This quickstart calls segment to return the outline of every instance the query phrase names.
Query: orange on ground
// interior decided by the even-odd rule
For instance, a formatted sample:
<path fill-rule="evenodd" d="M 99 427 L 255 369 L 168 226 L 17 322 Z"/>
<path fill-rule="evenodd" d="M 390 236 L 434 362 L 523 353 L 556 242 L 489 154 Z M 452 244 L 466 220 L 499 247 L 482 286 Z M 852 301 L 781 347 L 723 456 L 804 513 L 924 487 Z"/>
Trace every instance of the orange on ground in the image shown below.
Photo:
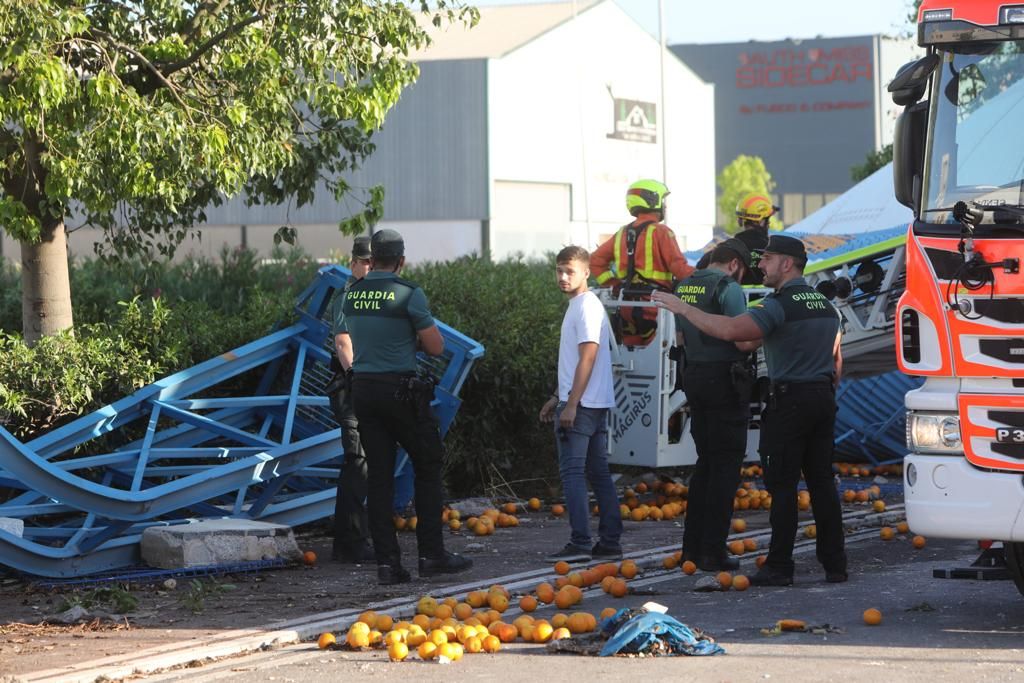
<path fill-rule="evenodd" d="M 882 614 L 877 608 L 870 608 L 864 611 L 863 616 L 864 623 L 868 625 L 877 625 L 881 623 L 882 619 Z"/>
<path fill-rule="evenodd" d="M 615 579 L 612 584 L 609 592 L 613 597 L 620 598 L 628 594 L 628 586 L 625 580 L 619 579 Z"/>
<path fill-rule="evenodd" d="M 756 539 L 752 538 L 748 538 L 743 540 L 744 550 L 747 552 L 751 552 L 757 550 L 757 543 Z"/>
<path fill-rule="evenodd" d="M 569 584 L 577 587 L 581 587 L 585 584 L 581 573 L 577 572 L 573 572 L 569 574 L 568 573 L 567 577 Z"/>
<path fill-rule="evenodd" d="M 517 510 L 517 505 L 512 502 L 508 502 L 502 507 L 502 511 L 507 514 L 510 515 L 514 514 Z"/>
<path fill-rule="evenodd" d="M 454 615 L 458 620 L 464 621 L 472 616 L 473 608 L 470 604 L 463 602 L 457 604 L 454 610 Z"/>
<path fill-rule="evenodd" d="M 420 658 L 425 661 L 429 661 L 433 659 L 437 656 L 437 645 L 429 640 L 420 644 L 417 650 L 417 652 Z"/>
<path fill-rule="evenodd" d="M 446 604 L 440 604 L 435 608 L 434 617 L 444 620 L 453 616 L 454 611 L 451 607 Z"/>
<path fill-rule="evenodd" d="M 558 640 L 571 637 L 571 633 L 568 628 L 562 627 L 557 629 L 552 633 L 551 640 Z"/>
<path fill-rule="evenodd" d="M 499 638 L 493 635 L 489 635 L 484 638 L 482 644 L 484 652 L 491 653 L 495 653 L 500 650 L 501 644 Z"/>
<path fill-rule="evenodd" d="M 308 550 L 303 553 L 303 563 L 308 566 L 314 566 L 317 560 L 317 556 L 315 552 L 311 550 Z"/>
<path fill-rule="evenodd" d="M 873 504 L 873 508 L 875 512 L 880 513 L 885 511 L 886 507 L 884 501 L 880 500 L 876 500 Z"/>
<path fill-rule="evenodd" d="M 529 509 L 533 511 L 537 511 L 541 509 L 541 502 L 538 498 L 534 497 L 529 499 L 528 504 Z"/>
<path fill-rule="evenodd" d="M 915 549 L 921 549 L 925 547 L 926 541 L 925 537 L 919 535 L 915 535 L 912 540 L 912 544 Z"/>
<path fill-rule="evenodd" d="M 326 649 L 335 644 L 336 640 L 335 636 L 329 632 L 323 632 L 319 637 L 317 643 L 319 649 Z"/>
<path fill-rule="evenodd" d="M 627 579 L 632 579 L 638 574 L 638 568 L 633 560 L 625 560 L 620 564 L 619 571 L 622 576 Z"/>
<path fill-rule="evenodd" d="M 535 611 L 538 605 L 537 599 L 532 596 L 525 596 L 520 599 L 519 603 L 519 607 L 525 612 L 531 612 Z"/>
<path fill-rule="evenodd" d="M 507 597 L 500 593 L 492 593 L 488 595 L 488 605 L 493 609 L 499 612 L 504 612 L 508 607 L 509 601 Z"/>
<path fill-rule="evenodd" d="M 745 552 L 745 548 L 743 540 L 736 540 L 729 543 L 728 546 L 729 551 L 734 555 L 741 555 Z"/>
<path fill-rule="evenodd" d="M 733 578 L 731 574 L 727 572 L 723 571 L 718 573 L 716 578 L 719 584 L 723 589 L 727 590 L 731 587 L 733 582 Z"/>
<path fill-rule="evenodd" d="M 387 650 L 390 661 L 403 661 L 409 655 L 409 648 L 405 643 L 399 642 L 395 642 L 388 645 Z"/>
<path fill-rule="evenodd" d="M 804 532 L 805 537 L 810 538 L 816 538 L 816 525 L 811 524 L 805 527 Z"/>
<path fill-rule="evenodd" d="M 737 518 L 732 520 L 732 530 L 737 533 L 741 533 L 745 531 L 747 527 L 747 524 L 745 520 L 741 518 Z"/>
<path fill-rule="evenodd" d="M 697 568 L 694 562 L 690 560 L 688 560 L 682 563 L 682 571 L 690 576 L 696 572 Z"/>
<path fill-rule="evenodd" d="M 553 516 L 558 517 L 562 516 L 565 511 L 564 505 L 556 504 L 551 506 L 551 512 Z"/>
<path fill-rule="evenodd" d="M 553 615 L 550 621 L 552 627 L 556 629 L 561 628 L 566 626 L 568 619 L 568 615 L 560 612 Z"/>
<path fill-rule="evenodd" d="M 767 559 L 767 555 L 763 555 L 756 558 L 755 563 L 756 567 L 759 568 L 763 567 Z"/>
<path fill-rule="evenodd" d="M 569 573 L 570 566 L 567 562 L 563 561 L 555 562 L 554 570 L 557 574 L 561 575 L 565 575 Z"/>
<path fill-rule="evenodd" d="M 601 619 L 605 619 L 616 614 L 618 610 L 612 607 L 607 607 L 601 611 L 600 616 Z"/>
<path fill-rule="evenodd" d="M 551 639 L 554 630 L 550 623 L 542 621 L 535 624 L 533 631 L 533 642 L 538 643 L 545 643 Z"/>
<path fill-rule="evenodd" d="M 518 630 L 513 624 L 501 624 L 497 630 L 497 636 L 502 643 L 509 643 L 514 641 L 518 636 Z"/>
<path fill-rule="evenodd" d="M 886 526 L 881 528 L 880 533 L 880 538 L 885 541 L 893 540 L 894 536 L 894 531 L 890 526 Z"/>
<path fill-rule="evenodd" d="M 904 534 L 909 532 L 909 526 L 907 522 L 903 521 L 898 523 L 896 528 L 899 533 Z"/>
<path fill-rule="evenodd" d="M 615 577 L 611 576 L 605 576 L 601 582 L 601 587 L 604 592 L 609 593 L 611 588 L 612 583 L 615 581 Z"/>
<path fill-rule="evenodd" d="M 464 644 L 466 652 L 473 653 L 478 653 L 482 651 L 482 645 L 481 638 L 474 636 L 467 639 L 467 640 Z"/>
<path fill-rule="evenodd" d="M 544 582 L 535 587 L 538 599 L 545 604 L 549 604 L 555 600 L 555 592 L 553 587 L 550 583 Z"/>
<path fill-rule="evenodd" d="M 733 589 L 740 591 L 745 591 L 750 585 L 750 580 L 744 575 L 737 575 L 733 577 L 732 584 Z"/>
<path fill-rule="evenodd" d="M 666 569 L 675 569 L 678 565 L 678 560 L 674 554 L 667 556 L 663 559 L 663 567 Z"/>
<path fill-rule="evenodd" d="M 354 629 L 350 629 L 346 636 L 346 642 L 351 648 L 356 649 L 367 647 L 370 645 L 369 638 L 369 632 L 365 632 L 361 630 Z"/>

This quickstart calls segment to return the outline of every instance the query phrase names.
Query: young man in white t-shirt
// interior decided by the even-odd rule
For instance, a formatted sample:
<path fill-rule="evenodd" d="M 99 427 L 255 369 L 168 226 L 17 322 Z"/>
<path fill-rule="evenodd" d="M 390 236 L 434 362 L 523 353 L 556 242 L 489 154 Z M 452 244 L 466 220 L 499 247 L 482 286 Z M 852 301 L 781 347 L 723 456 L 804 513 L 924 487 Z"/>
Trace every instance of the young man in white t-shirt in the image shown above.
<path fill-rule="evenodd" d="M 561 250 L 556 259 L 558 285 L 570 301 L 561 326 L 558 369 L 558 392 L 545 403 L 540 412 L 541 422 L 554 422 L 561 480 L 571 526 L 570 542 L 562 549 L 546 557 L 548 561 L 580 562 L 595 559 L 619 559 L 622 555 L 620 540 L 623 528 L 617 495 L 608 466 L 608 409 L 615 405 L 611 364 L 610 343 L 611 330 L 605 310 L 597 296 L 588 290 L 589 253 L 581 247 L 570 246 Z M 590 545 L 588 481 L 597 500 L 599 511 L 599 540 L 594 546 Z"/>

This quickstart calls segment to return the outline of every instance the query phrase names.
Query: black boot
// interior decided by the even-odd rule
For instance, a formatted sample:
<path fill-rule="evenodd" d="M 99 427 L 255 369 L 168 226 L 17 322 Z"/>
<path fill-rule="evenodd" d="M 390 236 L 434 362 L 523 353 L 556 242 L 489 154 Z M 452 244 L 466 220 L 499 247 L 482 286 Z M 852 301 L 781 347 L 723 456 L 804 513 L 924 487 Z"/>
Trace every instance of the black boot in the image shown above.
<path fill-rule="evenodd" d="M 740 568 L 740 560 L 729 556 L 723 552 L 718 555 L 702 555 L 698 556 L 695 562 L 699 569 L 705 571 L 734 571 Z"/>
<path fill-rule="evenodd" d="M 420 577 L 428 577 L 443 574 L 447 574 L 458 573 L 470 569 L 473 565 L 473 560 L 454 553 L 444 551 L 442 555 L 434 558 L 419 557 L 419 573 Z"/>
<path fill-rule="evenodd" d="M 362 564 L 373 563 L 375 560 L 375 555 L 369 544 L 364 542 L 353 547 L 347 547 L 337 546 L 332 549 L 332 560 L 346 564 Z"/>
<path fill-rule="evenodd" d="M 378 565 L 377 569 L 379 585 L 393 585 L 411 582 L 411 576 L 409 572 L 399 565 Z"/>

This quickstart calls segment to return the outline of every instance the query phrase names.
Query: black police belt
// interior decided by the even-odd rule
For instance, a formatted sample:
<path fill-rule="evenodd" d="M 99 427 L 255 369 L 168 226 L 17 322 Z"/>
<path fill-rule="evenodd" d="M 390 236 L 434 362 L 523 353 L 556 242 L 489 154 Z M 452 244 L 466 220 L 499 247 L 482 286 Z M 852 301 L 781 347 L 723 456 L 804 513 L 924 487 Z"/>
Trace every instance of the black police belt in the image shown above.
<path fill-rule="evenodd" d="M 415 373 L 410 372 L 402 373 L 382 373 L 358 372 L 353 374 L 353 381 L 358 382 L 365 382 L 398 383 L 407 382 L 410 378 L 415 377 Z"/>
<path fill-rule="evenodd" d="M 817 380 L 812 380 L 801 382 L 772 382 L 770 385 L 770 391 L 771 395 L 777 397 L 797 393 L 801 391 L 825 388 L 830 388 L 834 385 L 831 379 L 824 379 Z"/>

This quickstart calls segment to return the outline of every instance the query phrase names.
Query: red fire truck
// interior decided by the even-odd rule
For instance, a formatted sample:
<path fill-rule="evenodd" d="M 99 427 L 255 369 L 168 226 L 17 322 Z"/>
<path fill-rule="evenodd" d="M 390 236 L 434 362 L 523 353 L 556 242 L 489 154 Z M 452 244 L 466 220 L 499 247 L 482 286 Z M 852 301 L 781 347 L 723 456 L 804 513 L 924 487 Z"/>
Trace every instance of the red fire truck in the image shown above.
<path fill-rule="evenodd" d="M 1024 594 L 1024 275 L 1019 264 L 1024 254 L 1024 4 L 994 0 L 924 0 L 919 12 L 918 39 L 927 56 L 903 68 L 889 87 L 896 104 L 906 107 L 897 122 L 894 140 L 894 188 L 897 199 L 915 212 L 906 243 L 906 289 L 897 308 L 897 360 L 902 372 L 926 378 L 922 387 L 906 395 L 908 450 L 904 463 L 907 518 L 914 532 L 937 537 L 1002 541 L 1008 570 Z"/>

